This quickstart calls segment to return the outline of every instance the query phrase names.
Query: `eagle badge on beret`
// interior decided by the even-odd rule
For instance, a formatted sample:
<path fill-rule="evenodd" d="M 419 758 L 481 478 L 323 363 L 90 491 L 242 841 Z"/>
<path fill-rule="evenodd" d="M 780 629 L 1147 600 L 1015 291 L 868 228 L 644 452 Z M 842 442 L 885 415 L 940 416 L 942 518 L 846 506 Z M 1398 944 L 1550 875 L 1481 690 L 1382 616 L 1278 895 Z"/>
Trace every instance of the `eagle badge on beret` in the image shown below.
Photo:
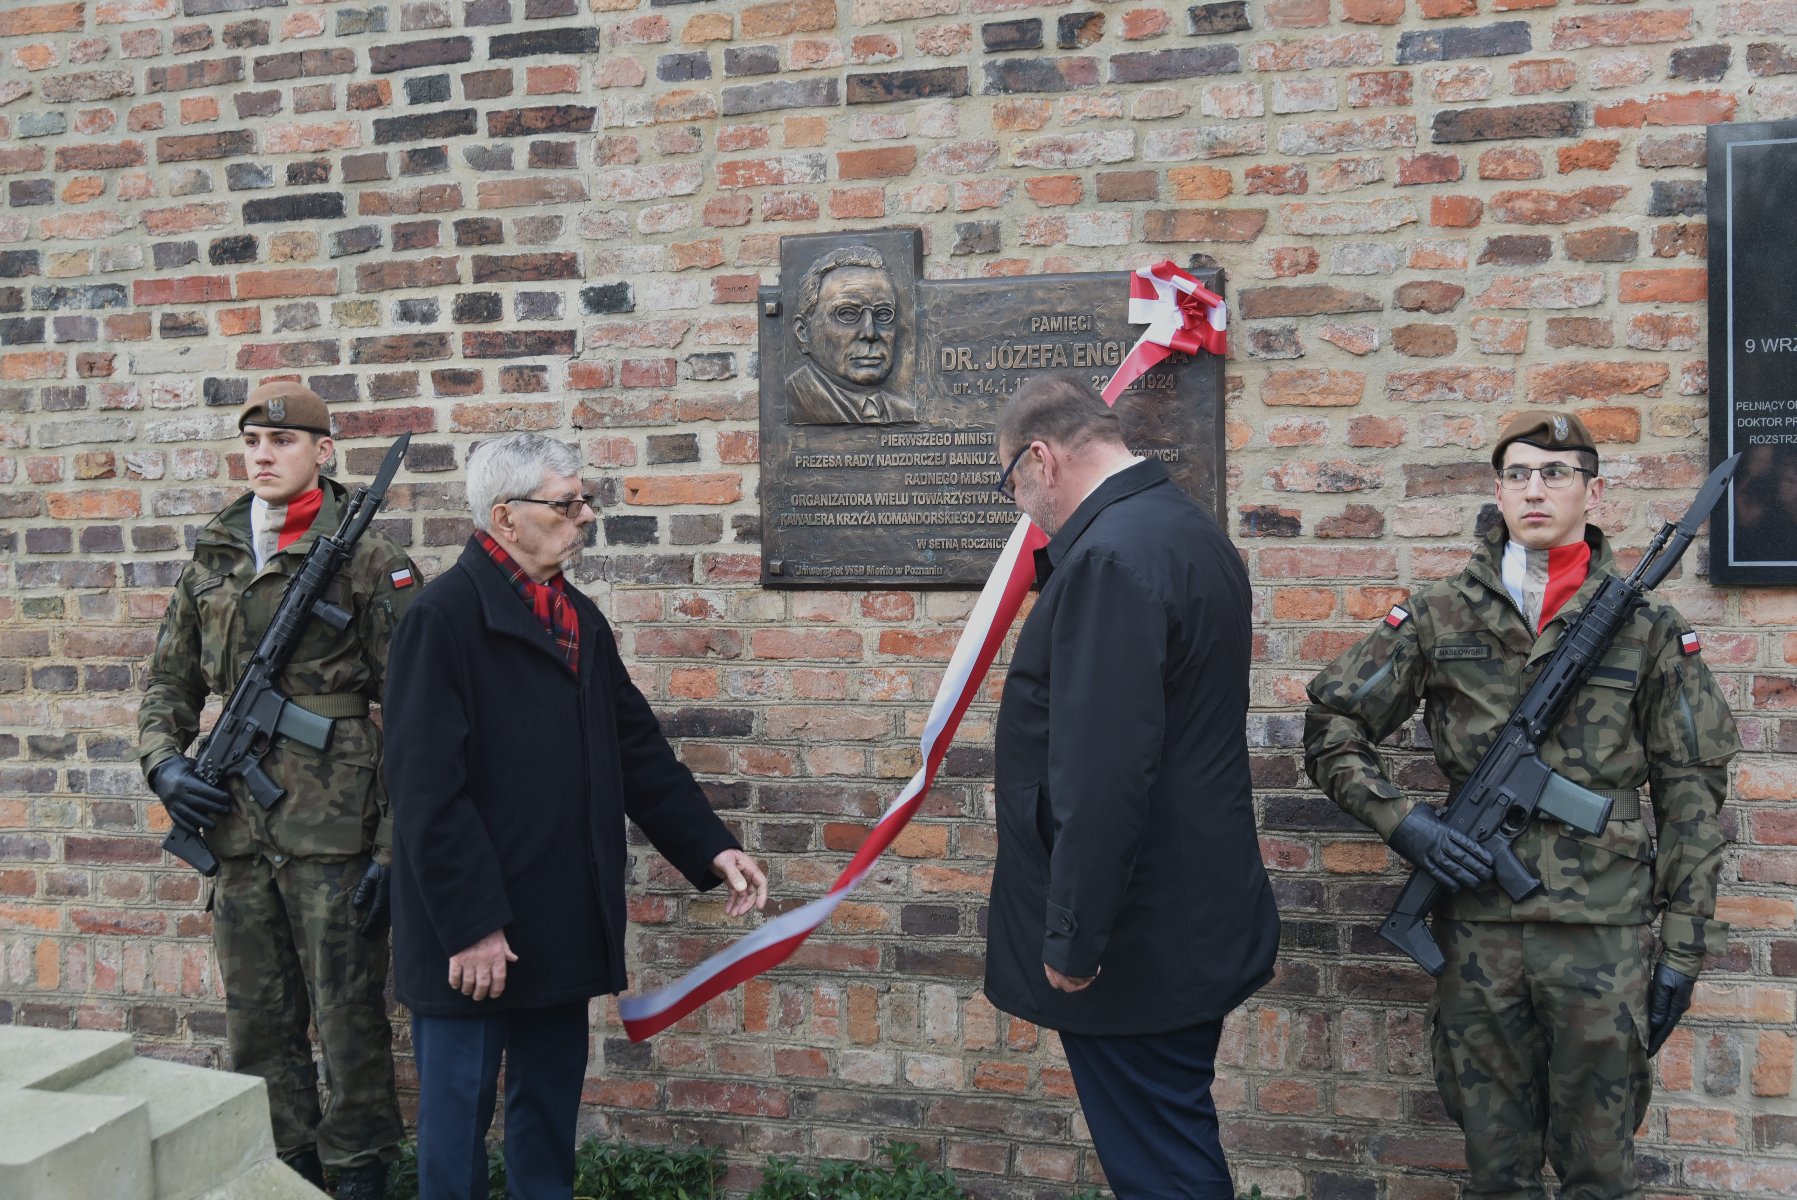
<path fill-rule="evenodd" d="M 1569 424 L 1563 415 L 1555 415 L 1552 419 L 1552 428 L 1553 440 L 1557 442 L 1565 442 L 1569 440 L 1570 432 Z"/>
<path fill-rule="evenodd" d="M 285 420 L 285 408 L 284 399 L 275 396 L 267 402 L 267 415 L 270 420 L 277 422 Z"/>

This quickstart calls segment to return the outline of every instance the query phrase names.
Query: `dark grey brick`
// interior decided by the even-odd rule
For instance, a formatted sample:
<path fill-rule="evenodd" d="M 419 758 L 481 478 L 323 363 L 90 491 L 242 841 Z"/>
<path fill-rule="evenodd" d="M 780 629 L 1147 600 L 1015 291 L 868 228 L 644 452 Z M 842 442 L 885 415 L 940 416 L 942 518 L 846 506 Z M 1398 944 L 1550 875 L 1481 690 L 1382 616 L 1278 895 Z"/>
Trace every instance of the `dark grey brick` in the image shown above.
<path fill-rule="evenodd" d="M 503 318 L 502 296 L 495 292 L 471 292 L 456 294 L 452 306 L 452 320 L 459 324 L 473 324 L 497 322 Z"/>
<path fill-rule="evenodd" d="M 330 258 L 338 258 L 365 253 L 380 247 L 382 235 L 379 226 L 365 225 L 335 232 L 331 235 L 330 250 Z"/>
<path fill-rule="evenodd" d="M 396 143 L 446 139 L 474 134 L 477 130 L 476 109 L 466 108 L 388 118 L 377 118 L 374 122 L 375 142 L 382 145 Z"/>
<path fill-rule="evenodd" d="M 580 298 L 583 312 L 590 315 L 634 312 L 634 301 L 631 286 L 625 282 L 616 283 L 593 285 L 581 289 Z"/>
<path fill-rule="evenodd" d="M 243 218 L 246 223 L 265 223 L 338 219 L 344 216 L 345 206 L 343 194 L 334 192 L 317 192 L 254 199 L 244 202 Z"/>
<path fill-rule="evenodd" d="M 982 45 L 987 53 L 997 52 L 1040 49 L 1043 45 L 1043 22 L 1039 17 L 1015 20 L 988 22 L 981 26 Z"/>
<path fill-rule="evenodd" d="M 713 73 L 711 58 L 705 50 L 665 54 L 660 56 L 656 64 L 656 78 L 662 82 L 683 82 L 710 79 Z"/>
<path fill-rule="evenodd" d="M 274 168 L 270 164 L 248 163 L 230 163 L 226 169 L 227 188 L 232 191 L 245 190 L 260 190 L 275 186 Z"/>
<path fill-rule="evenodd" d="M 413 106 L 448 102 L 452 97 L 451 80 L 448 74 L 406 78 L 404 82 L 407 103 Z"/>
<path fill-rule="evenodd" d="M 1501 56 L 1525 53 L 1532 48 L 1530 26 L 1526 21 L 1506 21 L 1480 27 L 1453 26 L 1444 28 L 1405 32 L 1399 36 L 1396 62 L 1401 65 L 1468 58 Z"/>
<path fill-rule="evenodd" d="M 1651 193 L 1647 213 L 1654 217 L 1703 215 L 1707 210 L 1706 184 L 1703 179 L 1672 181 L 1654 181 L 1651 186 Z"/>
<path fill-rule="evenodd" d="M 1675 48 L 1671 51 L 1668 75 L 1674 79 L 1696 82 L 1712 82 L 1720 80 L 1726 73 L 1732 60 L 1732 48 L 1724 43 L 1704 46 Z"/>
<path fill-rule="evenodd" d="M 939 97 L 959 97 L 970 95 L 968 68 L 964 66 L 863 73 L 848 76 L 846 100 L 849 105 L 887 103 Z"/>
<path fill-rule="evenodd" d="M 1197 5 L 1188 9 L 1188 32 L 1196 37 L 1247 31 L 1252 27 L 1247 12 L 1246 0 L 1228 0 L 1228 2 Z"/>
<path fill-rule="evenodd" d="M 1240 50 L 1233 44 L 1114 54 L 1110 59 L 1110 83 L 1138 83 L 1236 73 L 1240 71 Z"/>
<path fill-rule="evenodd" d="M 726 47 L 724 54 L 725 76 L 729 77 L 774 74 L 780 71 L 778 48 L 770 44 L 744 47 Z"/>
<path fill-rule="evenodd" d="M 223 265 L 247 263 L 256 261 L 259 251 L 258 239 L 253 235 L 243 234 L 216 238 L 208 245 L 208 261 L 213 265 Z"/>
<path fill-rule="evenodd" d="M 495 60 L 544 54 L 573 55 L 590 53 L 600 48 L 599 30 L 590 24 L 512 34 L 496 35 L 489 40 L 488 57 Z"/>
<path fill-rule="evenodd" d="M 369 51 L 371 72 L 377 74 L 470 61 L 472 57 L 472 39 L 458 36 L 438 38 L 395 44 L 371 46 Z"/>
<path fill-rule="evenodd" d="M 167 242 L 157 243 L 152 246 L 152 260 L 156 269 L 171 269 L 191 264 L 199 260 L 199 250 L 196 242 Z"/>

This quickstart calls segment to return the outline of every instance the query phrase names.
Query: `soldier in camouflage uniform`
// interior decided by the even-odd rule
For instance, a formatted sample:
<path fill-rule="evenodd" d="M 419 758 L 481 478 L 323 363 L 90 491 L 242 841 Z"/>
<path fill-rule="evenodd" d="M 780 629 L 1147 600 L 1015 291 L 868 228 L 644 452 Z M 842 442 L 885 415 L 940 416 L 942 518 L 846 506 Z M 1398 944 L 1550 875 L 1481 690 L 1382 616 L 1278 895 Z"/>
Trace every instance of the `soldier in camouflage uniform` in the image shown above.
<path fill-rule="evenodd" d="M 227 1036 L 234 1069 L 266 1079 L 277 1150 L 296 1171 L 322 1186 L 324 1165 L 338 1169 L 340 1197 L 377 1200 L 403 1130 L 398 1114 L 385 991 L 388 966 L 386 915 L 390 839 L 381 776 L 381 738 L 368 707 L 381 696 L 390 634 L 422 582 L 416 568 L 392 541 L 370 530 L 325 592 L 325 599 L 353 615 L 341 633 L 314 618 L 277 685 L 301 707 L 335 721 L 323 753 L 279 736 L 261 766 L 287 793 L 271 810 L 261 809 L 238 780 L 227 795 L 199 777 L 186 753 L 209 695 L 228 695 L 314 541 L 339 526 L 346 490 L 318 473 L 332 453 L 328 409 L 317 395 L 295 383 L 272 383 L 254 391 L 240 418 L 252 490 L 206 525 L 170 599 L 150 666 L 139 717 L 141 766 L 174 823 L 201 832 L 220 862 L 211 897 L 215 946 L 227 999 Z M 317 1027 L 327 1096 L 322 1112 L 307 1024 Z"/>
<path fill-rule="evenodd" d="M 1567 627 L 1616 566 L 1603 534 L 1584 520 L 1603 494 L 1594 442 L 1577 417 L 1539 410 L 1522 414 L 1505 429 L 1493 455 L 1502 523 L 1483 538 L 1461 574 L 1418 590 L 1310 683 L 1305 738 L 1307 771 L 1333 800 L 1445 886 L 1432 928 L 1447 960 L 1431 1011 L 1436 1080 L 1447 1109 L 1464 1130 L 1473 1197 L 1541 1198 L 1544 1157 L 1559 1176 L 1562 1200 L 1638 1198 L 1632 1142 L 1651 1094 L 1650 1058 L 1687 1008 L 1704 957 L 1722 950 L 1727 927 L 1713 918 L 1724 837 L 1717 821 L 1728 787 L 1728 763 L 1740 748 L 1734 720 L 1689 626 L 1672 607 L 1653 597 L 1633 615 L 1540 753 L 1545 762 L 1568 779 L 1615 801 L 1607 829 L 1592 837 L 1540 816 L 1513 843 L 1516 854 L 1543 882 L 1542 890 L 1516 903 L 1492 880 L 1490 856 L 1393 784 L 1375 748 L 1422 706 L 1436 761 L 1455 789 L 1470 775 Z M 1657 853 L 1638 795 L 1646 784 L 1658 833 Z"/>

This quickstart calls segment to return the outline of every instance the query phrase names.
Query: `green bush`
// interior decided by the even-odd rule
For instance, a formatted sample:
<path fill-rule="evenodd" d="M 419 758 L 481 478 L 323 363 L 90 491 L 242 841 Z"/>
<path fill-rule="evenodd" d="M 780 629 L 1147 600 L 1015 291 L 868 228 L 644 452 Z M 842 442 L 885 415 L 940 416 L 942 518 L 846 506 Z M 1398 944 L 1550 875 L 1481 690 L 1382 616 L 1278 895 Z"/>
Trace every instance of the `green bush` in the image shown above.
<path fill-rule="evenodd" d="M 914 1144 L 893 1142 L 878 1147 L 884 1163 L 871 1164 L 828 1159 L 805 1167 L 798 1159 L 770 1157 L 764 1162 L 762 1182 L 748 1200 L 965 1200 L 966 1194 L 951 1172 L 930 1167 Z M 717 1149 L 674 1150 L 657 1147 L 608 1144 L 589 1137 L 576 1152 L 575 1200 L 719 1200 L 718 1185 L 724 1173 L 723 1157 Z M 385 1200 L 419 1200 L 415 1144 L 406 1142 L 390 1172 Z M 496 1147 L 489 1151 L 489 1178 L 492 1200 L 505 1200 L 503 1156 Z M 1106 1200 L 1105 1193 L 1090 1188 L 1072 1196 L 1070 1200 Z M 1239 1200 L 1264 1200 L 1258 1185 Z"/>
<path fill-rule="evenodd" d="M 889 1143 L 879 1148 L 889 1165 L 881 1166 L 835 1160 L 825 1161 L 806 1171 L 793 1159 L 769 1158 L 764 1165 L 762 1183 L 750 1196 L 750 1200 L 964 1200 L 966 1194 L 949 1172 L 938 1171 L 923 1160 L 915 1144 Z"/>

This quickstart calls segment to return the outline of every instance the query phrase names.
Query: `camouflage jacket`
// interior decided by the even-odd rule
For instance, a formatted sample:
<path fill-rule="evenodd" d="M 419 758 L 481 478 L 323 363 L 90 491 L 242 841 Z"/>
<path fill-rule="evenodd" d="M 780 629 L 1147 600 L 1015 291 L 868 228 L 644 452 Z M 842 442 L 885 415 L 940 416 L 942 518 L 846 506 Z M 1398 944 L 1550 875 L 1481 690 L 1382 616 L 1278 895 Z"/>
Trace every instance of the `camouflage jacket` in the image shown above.
<path fill-rule="evenodd" d="M 1690 628 L 1673 608 L 1651 596 L 1627 623 L 1540 753 L 1546 764 L 1577 784 L 1624 800 L 1602 834 L 1588 837 L 1545 817 L 1532 822 L 1512 848 L 1544 882 L 1543 891 L 1514 903 L 1494 882 L 1445 898 L 1443 913 L 1461 920 L 1643 924 L 1663 910 L 1661 937 L 1668 965 L 1695 976 L 1704 956 L 1722 949 L 1727 927 L 1712 918 L 1725 839 L 1718 820 L 1728 787 L 1728 762 L 1741 749 L 1735 722 L 1717 683 L 1697 653 L 1687 653 L 1682 637 Z M 1483 540 L 1460 575 L 1419 590 L 1378 629 L 1323 670 L 1310 684 L 1305 733 L 1306 768 L 1312 780 L 1344 810 L 1387 838 L 1415 804 L 1388 778 L 1375 747 L 1414 714 L 1419 699 L 1437 763 L 1455 789 L 1469 776 L 1573 618 L 1615 569 L 1608 544 L 1596 527 L 1586 526 L 1592 554 L 1589 578 L 1537 638 L 1501 582 L 1500 563 L 1507 534 L 1501 524 Z M 1644 819 L 1626 815 L 1643 783 L 1649 788 L 1658 834 L 1657 851 Z"/>
<path fill-rule="evenodd" d="M 279 736 L 261 765 L 288 794 L 270 810 L 260 808 L 239 781 L 233 783 L 234 808 L 205 839 L 220 858 L 265 853 L 299 856 L 356 855 L 371 848 L 387 806 L 380 776 L 381 737 L 378 726 L 366 714 L 366 704 L 380 700 L 391 633 L 423 582 L 421 573 L 393 542 L 370 529 L 327 589 L 324 598 L 354 615 L 340 634 L 318 619 L 311 620 L 279 685 L 289 697 L 337 721 L 323 753 Z M 256 571 L 250 539 L 250 494 L 231 504 L 200 532 L 194 554 L 173 590 L 152 657 L 138 719 L 140 762 L 146 773 L 174 754 L 190 751 L 208 695 L 228 696 L 271 619 L 287 585 L 319 535 L 336 531 L 346 497 L 343 487 L 326 478 L 324 502 L 309 531 Z"/>

